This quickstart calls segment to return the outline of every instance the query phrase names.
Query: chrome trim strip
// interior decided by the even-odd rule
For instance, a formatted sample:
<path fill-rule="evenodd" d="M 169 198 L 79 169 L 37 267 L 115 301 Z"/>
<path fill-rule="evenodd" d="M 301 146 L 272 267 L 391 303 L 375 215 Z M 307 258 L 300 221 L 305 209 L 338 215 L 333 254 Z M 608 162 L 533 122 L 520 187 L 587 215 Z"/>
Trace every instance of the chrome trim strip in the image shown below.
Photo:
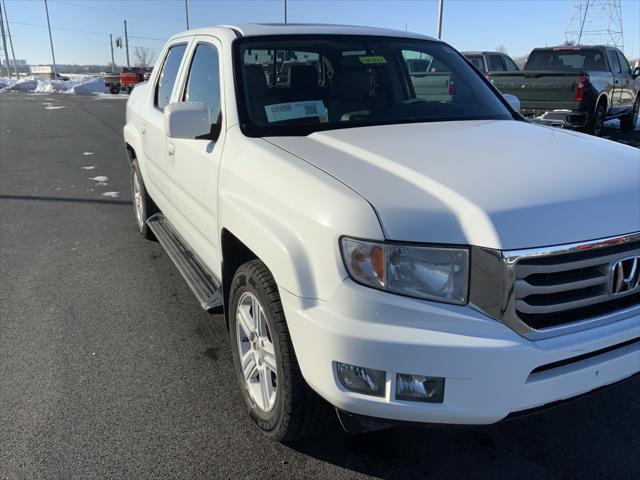
<path fill-rule="evenodd" d="M 538 340 L 589 329 L 628 318 L 634 315 L 640 315 L 640 305 L 631 306 L 608 314 L 543 329 L 534 329 L 521 320 L 516 313 L 515 287 L 516 283 L 516 264 L 524 259 L 553 256 L 593 250 L 640 241 L 640 231 L 627 234 L 595 240 L 537 248 L 500 251 L 474 247 L 472 251 L 470 306 L 504 323 L 520 335 L 531 340 Z M 500 289 L 500 296 L 488 296 L 492 287 Z M 479 286 L 484 286 L 483 291 L 478 291 Z"/>

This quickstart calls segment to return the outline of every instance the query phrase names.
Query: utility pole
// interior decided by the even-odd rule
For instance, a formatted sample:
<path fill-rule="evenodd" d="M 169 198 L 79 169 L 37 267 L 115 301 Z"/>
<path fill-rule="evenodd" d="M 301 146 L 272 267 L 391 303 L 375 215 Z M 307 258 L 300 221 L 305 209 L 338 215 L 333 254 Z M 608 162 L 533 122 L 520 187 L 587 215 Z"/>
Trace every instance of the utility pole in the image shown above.
<path fill-rule="evenodd" d="M 439 0 L 438 5 L 437 29 L 437 39 L 441 39 L 442 32 L 442 28 L 443 8 L 444 0 Z"/>
<path fill-rule="evenodd" d="M 189 30 L 189 17 L 188 4 L 188 0 L 185 0 L 185 6 L 186 24 L 186 29 Z"/>
<path fill-rule="evenodd" d="M 8 75 L 9 78 L 11 78 L 11 73 L 9 65 L 9 58 L 7 49 L 5 33 L 4 26 L 4 22 L 2 13 L 2 9 L 0 7 L 0 31 L 2 38 L 4 52 L 4 56 L 6 61 L 6 68 Z"/>
<path fill-rule="evenodd" d="M 124 21 L 124 26 L 125 42 L 126 56 L 127 64 L 127 68 L 130 68 L 129 47 L 128 40 L 127 24 L 127 22 L 125 19 Z"/>
<path fill-rule="evenodd" d="M 14 64 L 14 72 L 16 76 L 17 79 L 18 77 L 17 64 L 16 62 L 15 55 L 9 23 L 6 7 L 4 0 L 2 0 L 2 6 L 4 9 L 4 19 L 6 23 L 7 29 L 7 36 L 8 36 L 13 60 Z M 7 67 L 8 69 L 8 65 L 7 63 Z M 2 16 L 1 14 L 0 17 Z"/>
<path fill-rule="evenodd" d="M 284 23 L 287 24 L 287 0 L 284 0 Z"/>
<path fill-rule="evenodd" d="M 49 15 L 47 1 L 48 0 L 44 0 L 45 8 L 46 12 L 47 20 L 49 35 L 51 51 L 53 64 L 52 66 L 53 72 L 53 78 L 57 80 L 57 73 L 55 56 L 51 30 Z"/>
<path fill-rule="evenodd" d="M 112 73 L 115 73 L 115 65 L 114 54 L 113 43 L 112 34 L 110 34 L 110 43 L 112 63 Z"/>

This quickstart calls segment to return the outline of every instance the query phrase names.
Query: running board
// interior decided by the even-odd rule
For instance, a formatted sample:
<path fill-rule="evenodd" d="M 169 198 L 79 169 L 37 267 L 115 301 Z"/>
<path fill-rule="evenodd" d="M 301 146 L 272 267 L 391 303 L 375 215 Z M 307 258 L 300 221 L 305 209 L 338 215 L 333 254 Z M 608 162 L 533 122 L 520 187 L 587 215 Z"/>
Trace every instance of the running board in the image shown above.
<path fill-rule="evenodd" d="M 186 243 L 175 230 L 167 218 L 161 213 L 157 213 L 148 219 L 146 223 L 152 231 L 195 295 L 202 308 L 208 311 L 223 306 L 223 301 L 221 284 L 210 271 L 196 256 L 189 248 Z"/>

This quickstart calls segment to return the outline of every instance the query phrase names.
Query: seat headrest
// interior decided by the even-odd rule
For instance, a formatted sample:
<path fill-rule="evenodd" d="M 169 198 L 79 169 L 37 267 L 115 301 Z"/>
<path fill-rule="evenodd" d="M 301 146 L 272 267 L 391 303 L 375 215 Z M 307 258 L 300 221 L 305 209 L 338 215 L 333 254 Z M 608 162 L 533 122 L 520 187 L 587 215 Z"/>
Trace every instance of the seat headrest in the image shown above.
<path fill-rule="evenodd" d="M 356 99 L 368 97 L 371 93 L 371 83 L 369 74 L 366 69 L 358 68 L 342 68 L 336 72 L 334 83 L 334 95 L 339 98 L 348 99 Z"/>
<path fill-rule="evenodd" d="M 259 65 L 247 65 L 244 70 L 246 77 L 246 82 L 248 93 L 251 98 L 264 98 L 269 91 L 269 88 L 263 68 Z"/>
<path fill-rule="evenodd" d="M 318 73 L 316 67 L 312 65 L 291 65 L 288 73 L 290 88 L 293 90 L 311 89 L 318 87 Z"/>

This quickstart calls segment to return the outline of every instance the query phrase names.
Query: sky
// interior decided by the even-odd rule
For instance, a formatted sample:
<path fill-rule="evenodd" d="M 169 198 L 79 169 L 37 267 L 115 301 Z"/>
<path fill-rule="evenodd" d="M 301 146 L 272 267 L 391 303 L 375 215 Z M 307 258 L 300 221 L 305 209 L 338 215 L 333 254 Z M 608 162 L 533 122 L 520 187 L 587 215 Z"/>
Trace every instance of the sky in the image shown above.
<path fill-rule="evenodd" d="M 107 64 L 110 60 L 109 33 L 115 38 L 124 34 L 123 20 L 127 20 L 131 58 L 135 46 L 147 47 L 157 57 L 166 39 L 173 34 L 186 29 L 184 0 L 48 0 L 57 64 Z M 534 47 L 557 45 L 565 40 L 565 31 L 574 6 L 575 0 L 444 0 L 443 39 L 459 50 L 494 50 L 501 46 L 513 57 L 525 56 Z M 333 23 L 387 27 L 436 36 L 437 0 L 288 0 L 288 22 L 293 23 Z M 51 64 L 51 58 L 45 12 L 44 0 L 4 0 L 17 59 L 25 59 L 31 64 Z M 284 17 L 284 0 L 188 0 L 190 28 L 221 24 L 260 22 L 282 22 Z M 622 8 L 625 53 L 630 59 L 640 57 L 640 0 L 621 0 Z M 123 65 L 126 61 L 124 49 L 115 49 L 116 65 Z"/>

